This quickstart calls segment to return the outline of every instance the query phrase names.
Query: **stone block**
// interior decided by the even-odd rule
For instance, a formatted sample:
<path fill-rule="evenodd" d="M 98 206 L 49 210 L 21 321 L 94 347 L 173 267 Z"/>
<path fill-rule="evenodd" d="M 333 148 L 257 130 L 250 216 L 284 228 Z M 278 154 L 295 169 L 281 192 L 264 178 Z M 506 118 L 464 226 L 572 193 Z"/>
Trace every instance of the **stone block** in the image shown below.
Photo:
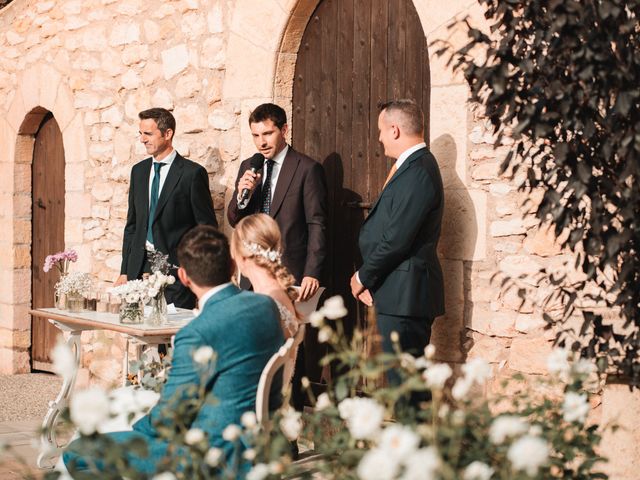
<path fill-rule="evenodd" d="M 530 256 L 524 255 L 511 255 L 504 258 L 499 264 L 500 271 L 513 278 L 520 277 L 521 275 L 528 276 L 534 275 L 542 269 L 542 265 Z"/>
<path fill-rule="evenodd" d="M 31 250 L 29 245 L 15 245 L 13 249 L 13 263 L 12 267 L 18 269 L 27 269 L 31 268 Z M 10 257 L 7 254 L 6 257 Z M 5 255 L 2 256 L 5 257 Z"/>
<path fill-rule="evenodd" d="M 162 88 L 158 88 L 155 92 L 152 98 L 152 102 L 154 106 L 164 108 L 168 110 L 174 110 L 174 102 L 171 93 L 166 89 Z"/>
<path fill-rule="evenodd" d="M 31 230 L 32 228 L 30 219 L 15 218 L 13 222 L 13 240 L 15 244 L 29 244 L 31 241 Z"/>
<path fill-rule="evenodd" d="M 60 86 L 59 86 L 53 113 L 62 132 L 67 128 L 77 114 L 74 105 L 73 107 L 74 98 L 71 92 L 64 82 L 61 82 Z M 76 136 L 77 132 L 75 132 Z"/>
<path fill-rule="evenodd" d="M 556 239 L 553 227 L 551 226 L 543 226 L 528 234 L 523 245 L 525 250 L 529 253 L 543 257 L 555 256 L 561 254 L 561 248 Z"/>
<path fill-rule="evenodd" d="M 237 116 L 234 114 L 224 110 L 220 108 L 221 109 L 215 109 L 208 117 L 208 124 L 212 127 L 217 130 L 224 130 L 222 131 L 233 129 L 236 123 Z"/>
<path fill-rule="evenodd" d="M 467 137 L 466 133 L 468 89 L 464 84 L 452 86 L 432 87 L 431 98 L 430 134 L 431 142 L 430 148 L 437 160 L 440 167 L 445 189 L 456 189 L 463 188 L 468 184 L 467 175 Z"/>
<path fill-rule="evenodd" d="M 129 23 L 116 23 L 112 26 L 111 33 L 109 37 L 109 45 L 113 47 L 123 45 L 127 45 L 140 41 L 140 27 L 135 23 L 131 22 Z"/>
<path fill-rule="evenodd" d="M 89 193 L 77 192 L 67 192 L 65 199 L 65 215 L 71 222 L 82 218 L 89 217 L 91 213 L 91 196 Z"/>
<path fill-rule="evenodd" d="M 129 69 L 122 75 L 121 80 L 121 86 L 126 90 L 133 90 L 137 89 L 140 85 L 141 81 L 140 77 L 136 71 L 132 69 Z"/>
<path fill-rule="evenodd" d="M 0 374 L 11 374 L 30 373 L 30 356 L 28 351 L 18 351 L 6 348 L 0 348 Z"/>
<path fill-rule="evenodd" d="M 516 315 L 510 312 L 497 312 L 489 311 L 483 308 L 474 308 L 468 321 L 467 328 L 485 335 L 510 338 L 517 335 L 515 328 Z"/>
<path fill-rule="evenodd" d="M 640 393 L 637 389 L 631 390 L 627 384 L 606 384 L 602 399 L 602 425 L 610 425 L 614 424 L 619 427 L 615 432 L 610 427 L 604 430 L 599 454 L 604 455 L 609 461 L 603 466 L 603 470 L 613 479 L 620 480 L 637 480 L 640 469 Z"/>
<path fill-rule="evenodd" d="M 548 374 L 546 365 L 547 359 L 552 349 L 552 343 L 542 337 L 523 337 L 521 338 L 515 338 L 512 343 L 509 354 L 508 363 L 509 368 L 516 371 L 529 374 Z"/>
<path fill-rule="evenodd" d="M 143 24 L 143 28 L 146 41 L 150 44 L 154 44 L 161 39 L 161 32 L 160 28 L 157 23 L 151 20 L 145 20 Z"/>
<path fill-rule="evenodd" d="M 179 73 L 186 69 L 189 63 L 189 53 L 186 44 L 180 44 L 161 52 L 162 64 L 164 76 L 167 81 Z"/>
<path fill-rule="evenodd" d="M 462 261 L 453 261 L 443 260 L 442 265 L 445 284 L 445 315 L 436 319 L 432 328 L 431 342 L 435 345 L 438 352 L 438 359 L 442 361 L 449 361 L 458 362 L 464 360 L 462 344 L 465 331 L 464 322 L 464 265 Z"/>
<path fill-rule="evenodd" d="M 269 50 L 263 45 L 258 45 L 245 38 L 246 31 L 241 34 L 230 30 L 227 42 L 227 58 L 235 59 L 227 65 L 223 90 L 223 98 L 228 100 L 235 99 L 249 99 L 257 97 L 271 99 L 273 92 L 273 81 L 275 69 L 275 61 L 276 55 L 274 50 Z"/>
<path fill-rule="evenodd" d="M 492 222 L 490 226 L 490 232 L 492 237 L 500 237 L 525 234 L 527 230 L 522 220 L 515 218 L 517 219 L 505 220 L 501 220 Z"/>
<path fill-rule="evenodd" d="M 543 331 L 547 325 L 543 318 L 540 314 L 533 313 L 531 314 L 518 314 L 516 321 L 515 327 L 518 332 L 529 334 L 535 332 L 539 333 Z"/>
<path fill-rule="evenodd" d="M 178 135 L 182 134 L 197 133 L 204 131 L 207 126 L 207 121 L 205 116 L 197 104 L 194 103 L 184 106 L 177 107 L 174 112 L 174 115 L 176 119 L 176 128 Z"/>
<path fill-rule="evenodd" d="M 467 359 L 477 358 L 481 358 L 490 363 L 501 363 L 508 359 L 510 339 L 504 338 L 492 337 L 479 334 L 473 335 L 467 355 Z"/>
<path fill-rule="evenodd" d="M 208 68 L 214 70 L 223 70 L 225 67 L 226 57 L 223 39 L 221 36 L 213 36 L 206 39 L 203 45 L 199 60 L 200 65 L 204 68 Z"/>
<path fill-rule="evenodd" d="M 117 106 L 113 106 L 108 109 L 102 112 L 101 117 L 101 121 L 104 123 L 108 123 L 115 127 L 117 127 L 122 123 L 123 119 L 123 113 L 121 109 Z"/>
<path fill-rule="evenodd" d="M 149 49 L 148 45 L 142 44 L 132 45 L 125 47 L 122 53 L 122 61 L 125 65 L 129 66 L 140 63 L 142 61 L 146 60 L 149 56 Z"/>
<path fill-rule="evenodd" d="M 222 8 L 219 2 L 215 2 L 211 7 L 207 15 L 207 24 L 209 33 L 215 34 L 224 33 L 225 29 L 224 17 L 223 13 Z"/>

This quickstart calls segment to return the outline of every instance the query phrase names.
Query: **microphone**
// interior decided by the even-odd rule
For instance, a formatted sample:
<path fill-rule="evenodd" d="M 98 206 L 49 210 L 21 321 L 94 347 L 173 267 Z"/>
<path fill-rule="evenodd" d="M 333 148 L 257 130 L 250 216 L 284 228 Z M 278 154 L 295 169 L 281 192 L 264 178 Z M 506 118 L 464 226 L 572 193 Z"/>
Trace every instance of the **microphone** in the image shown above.
<path fill-rule="evenodd" d="M 255 173 L 263 168 L 264 160 L 264 156 L 260 153 L 256 153 L 251 157 L 250 162 L 250 170 Z M 251 191 L 246 187 L 241 193 L 241 203 L 247 200 Z"/>

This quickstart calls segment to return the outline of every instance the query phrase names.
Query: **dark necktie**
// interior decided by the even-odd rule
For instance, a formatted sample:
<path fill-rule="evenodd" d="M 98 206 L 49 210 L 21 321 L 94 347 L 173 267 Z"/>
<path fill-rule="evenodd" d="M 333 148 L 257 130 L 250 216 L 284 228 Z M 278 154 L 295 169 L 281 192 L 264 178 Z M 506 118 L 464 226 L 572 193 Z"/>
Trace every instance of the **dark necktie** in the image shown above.
<path fill-rule="evenodd" d="M 261 212 L 266 214 L 270 214 L 271 196 L 271 178 L 273 167 L 275 163 L 274 160 L 268 159 L 266 161 L 266 172 L 265 179 L 263 184 L 262 193 L 262 203 Z"/>
<path fill-rule="evenodd" d="M 153 163 L 154 171 L 154 177 L 152 182 L 150 198 L 150 202 L 148 222 L 147 236 L 147 240 L 152 244 L 154 243 L 153 238 L 153 234 L 152 227 L 159 196 L 160 184 L 160 171 L 163 166 L 166 166 L 166 163 L 156 162 Z"/>

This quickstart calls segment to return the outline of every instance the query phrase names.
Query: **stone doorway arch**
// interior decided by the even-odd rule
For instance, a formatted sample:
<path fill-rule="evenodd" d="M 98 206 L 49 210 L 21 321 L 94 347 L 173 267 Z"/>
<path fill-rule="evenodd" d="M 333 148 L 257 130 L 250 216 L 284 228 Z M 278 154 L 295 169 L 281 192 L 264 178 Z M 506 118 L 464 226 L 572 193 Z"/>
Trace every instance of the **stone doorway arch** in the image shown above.
<path fill-rule="evenodd" d="M 440 164 L 447 198 L 442 238 L 443 248 L 441 252 L 446 279 L 447 319 L 436 323 L 432 339 L 443 353 L 441 360 L 456 362 L 464 360 L 465 324 L 471 320 L 465 317 L 470 309 L 469 297 L 472 262 L 486 259 L 486 193 L 473 184 L 468 173 L 468 128 L 472 121 L 467 103 L 468 88 L 462 76 L 454 73 L 446 63 L 447 59 L 435 57 L 432 50 L 429 60 L 431 79 L 430 137 L 432 150 Z M 254 150 L 247 122 L 250 111 L 262 102 L 273 101 L 283 106 L 291 117 L 292 109 L 294 72 L 301 40 L 307 24 L 320 0 L 298 0 L 256 3 L 250 0 L 238 0 L 234 6 L 227 47 L 227 57 L 238 59 L 227 66 L 222 96 L 228 101 L 235 101 L 241 110 L 240 158 L 248 158 Z M 452 0 L 444 3 L 434 0 L 412 0 L 428 43 L 441 39 L 461 47 L 467 35 L 460 29 L 448 29 L 451 21 L 469 16 L 482 20 L 482 10 L 476 1 Z M 227 195 L 231 195 L 236 172 L 227 171 Z"/>
<path fill-rule="evenodd" d="M 4 286 L 0 293 L 0 374 L 27 373 L 31 368 L 30 352 L 31 344 L 31 318 L 28 312 L 31 305 L 32 190 L 31 171 L 34 148 L 35 134 L 46 115 L 51 112 L 55 118 L 61 132 L 65 155 L 64 178 L 65 212 L 60 221 L 64 223 L 64 247 L 83 250 L 82 218 L 90 215 L 90 203 L 84 191 L 85 166 L 87 161 L 87 149 L 82 114 L 75 112 L 72 91 L 57 70 L 49 65 L 39 65 L 23 72 L 4 117 L 0 117 L 0 164 L 1 170 L 0 193 L 7 208 L 0 212 L 0 228 L 3 233 L 0 244 L 4 252 L 9 252 L 0 264 L 0 280 Z M 89 271 L 90 254 L 81 252 L 80 257 L 84 262 L 79 268 Z"/>

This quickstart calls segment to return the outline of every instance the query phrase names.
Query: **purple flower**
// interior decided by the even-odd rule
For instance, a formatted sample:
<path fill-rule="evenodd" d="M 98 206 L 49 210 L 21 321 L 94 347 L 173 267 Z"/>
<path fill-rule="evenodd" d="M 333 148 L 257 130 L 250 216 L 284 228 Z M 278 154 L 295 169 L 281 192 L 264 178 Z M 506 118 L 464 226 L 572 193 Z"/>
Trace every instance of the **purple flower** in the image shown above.
<path fill-rule="evenodd" d="M 76 262 L 78 258 L 78 253 L 72 249 L 70 250 L 56 253 L 52 255 L 48 255 L 45 259 L 43 270 L 45 272 L 49 272 L 54 265 L 63 275 L 67 271 L 69 262 Z"/>

